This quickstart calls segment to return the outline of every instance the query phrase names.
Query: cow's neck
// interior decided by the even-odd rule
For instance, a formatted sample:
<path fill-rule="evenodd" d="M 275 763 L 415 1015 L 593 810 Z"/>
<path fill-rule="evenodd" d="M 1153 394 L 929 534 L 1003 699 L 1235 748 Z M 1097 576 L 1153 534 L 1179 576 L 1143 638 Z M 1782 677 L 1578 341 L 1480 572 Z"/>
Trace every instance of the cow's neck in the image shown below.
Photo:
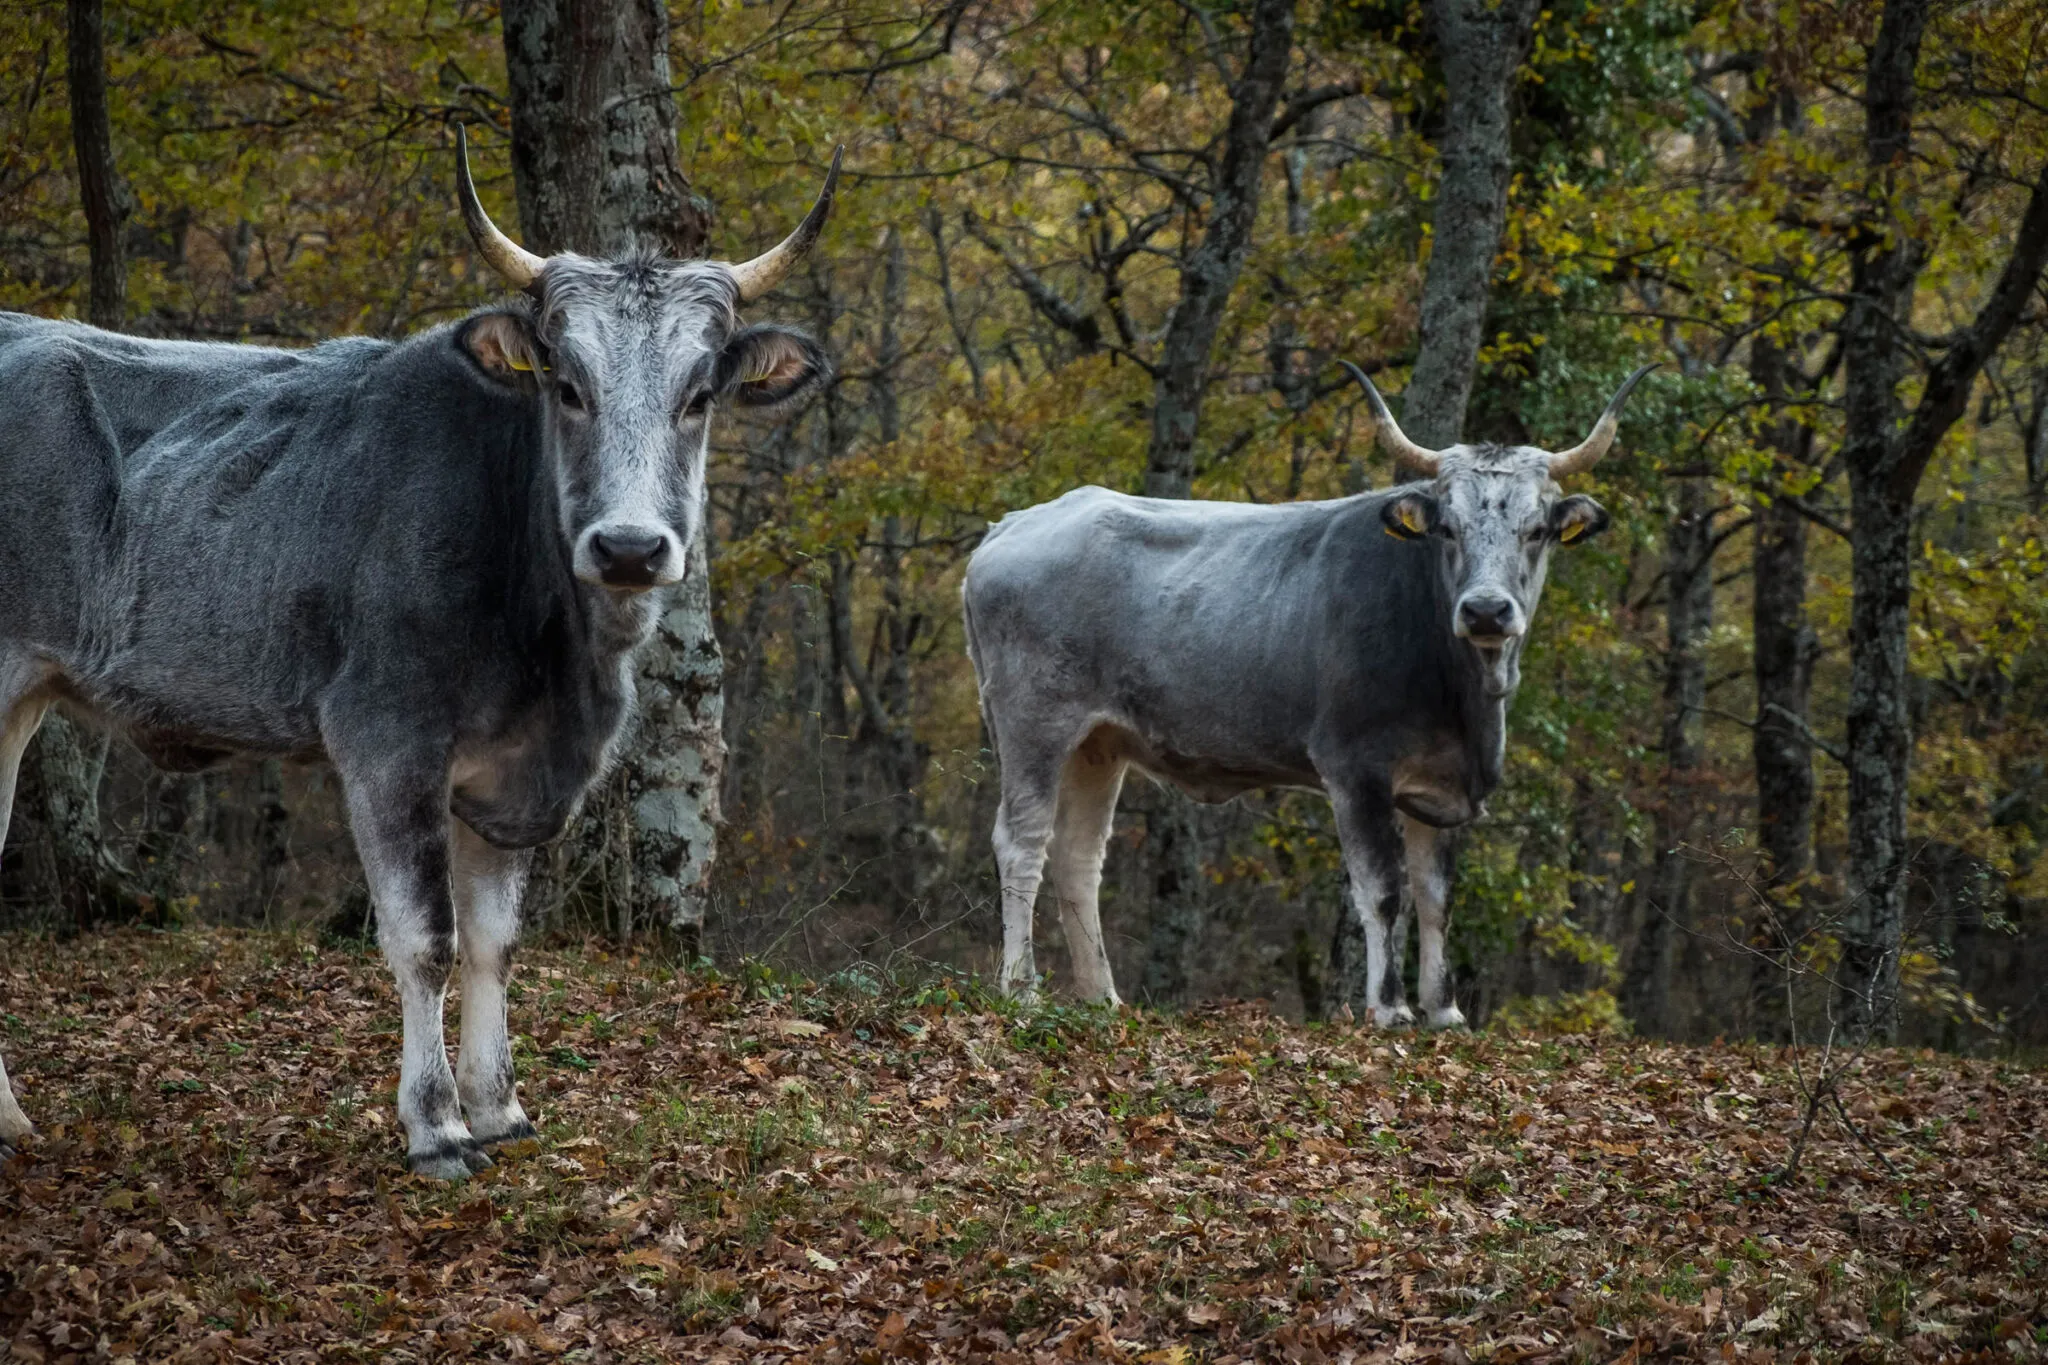
<path fill-rule="evenodd" d="M 1490 664 L 1479 649 L 1462 640 L 1454 640 L 1457 703 L 1467 743 L 1468 760 L 1473 766 L 1477 789 L 1476 796 L 1481 800 L 1499 785 L 1503 774 L 1506 713 L 1519 681 L 1519 641 L 1512 641 L 1503 648 L 1513 652 L 1497 665 Z M 1499 685 L 1503 670 L 1508 681 L 1504 689 Z"/>

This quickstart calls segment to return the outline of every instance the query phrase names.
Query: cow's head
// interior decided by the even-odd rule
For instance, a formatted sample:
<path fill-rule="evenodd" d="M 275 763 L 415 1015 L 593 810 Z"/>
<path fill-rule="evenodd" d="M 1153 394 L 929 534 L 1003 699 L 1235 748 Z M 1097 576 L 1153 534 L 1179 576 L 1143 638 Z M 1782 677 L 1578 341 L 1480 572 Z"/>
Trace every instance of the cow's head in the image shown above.
<path fill-rule="evenodd" d="M 565 252 L 544 258 L 522 249 L 497 229 L 480 206 L 469 171 L 465 139 L 458 128 L 458 186 L 464 218 L 481 255 L 500 275 L 534 299 L 529 309 L 481 314 L 466 324 L 461 343 L 489 374 L 538 394 L 546 455 L 556 478 L 561 524 L 578 579 L 629 595 L 680 581 L 702 521 L 709 422 L 717 405 L 763 406 L 783 403 L 822 382 L 829 368 L 817 343 L 801 333 L 773 326 L 741 326 L 737 310 L 775 287 L 815 243 L 831 206 L 841 163 L 837 152 L 815 205 L 789 237 L 764 255 L 743 263 L 669 260 L 650 254 L 612 262 Z"/>
<path fill-rule="evenodd" d="M 1655 365 L 1637 370 L 1617 391 L 1586 440 L 1570 450 L 1554 453 L 1531 447 L 1461 444 L 1439 451 L 1419 446 L 1404 435 L 1366 374 L 1345 362 L 1371 405 L 1380 440 L 1399 463 L 1422 475 L 1429 482 L 1402 490 L 1383 505 L 1382 516 L 1388 534 L 1430 546 L 1436 556 L 1440 578 L 1451 606 L 1450 630 L 1477 652 L 1493 695 L 1505 695 L 1518 684 L 1520 650 L 1539 601 L 1553 547 L 1578 543 L 1606 528 L 1609 514 L 1585 494 L 1565 496 L 1556 481 L 1591 467 L 1611 446 L 1623 407 L 1632 389 Z"/>

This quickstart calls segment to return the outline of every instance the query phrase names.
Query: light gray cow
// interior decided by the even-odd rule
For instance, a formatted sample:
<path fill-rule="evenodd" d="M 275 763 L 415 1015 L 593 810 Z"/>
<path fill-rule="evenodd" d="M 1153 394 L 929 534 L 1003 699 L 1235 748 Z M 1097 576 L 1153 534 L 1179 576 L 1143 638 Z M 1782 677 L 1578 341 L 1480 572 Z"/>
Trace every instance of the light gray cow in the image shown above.
<path fill-rule="evenodd" d="M 1420 923 L 1420 1003 L 1432 1027 L 1464 1022 L 1449 992 L 1444 949 L 1449 874 L 1447 829 L 1473 820 L 1502 775 L 1506 712 L 1553 548 L 1598 533 L 1609 518 L 1590 496 L 1564 496 L 1556 481 L 1592 466 L 1611 445 L 1626 397 L 1650 366 L 1625 381 L 1584 443 L 1563 453 L 1486 444 L 1427 450 L 1407 440 L 1364 373 L 1347 365 L 1369 399 L 1383 446 L 1425 481 L 1333 501 L 1271 505 L 1145 499 L 1090 486 L 1000 520 L 971 557 L 962 591 L 969 648 L 1002 778 L 994 836 L 1003 912 L 1002 987 L 1016 993 L 1036 988 L 1032 914 L 1041 879 L 1049 874 L 1071 948 L 1075 988 L 1083 998 L 1117 1001 L 1097 908 L 1103 855 L 1123 777 L 1133 767 L 1209 803 L 1268 786 L 1325 791 L 1331 798 L 1367 952 L 1368 997 L 1376 1023 L 1408 1023 L 1399 953 L 1406 936 L 1398 870 L 1403 866 Z"/>
<path fill-rule="evenodd" d="M 794 331 L 739 323 L 738 310 L 776 285 L 815 242 L 833 200 L 838 157 L 810 214 L 781 245 L 745 263 L 533 256 L 504 237 L 478 203 L 464 151 L 457 162 L 460 205 L 483 258 L 528 297 L 399 342 L 347 339 L 303 351 L 139 340 L 67 323 L 0 314 L 0 369 L 9 409 L 0 429 L 0 843 L 23 750 L 53 703 L 122 729 L 162 764 L 189 769 L 236 751 L 331 760 L 339 771 L 405 1027 L 397 1107 L 414 1172 L 453 1179 L 490 1164 L 484 1147 L 534 1133 L 516 1094 L 504 1007 L 529 849 L 557 835 L 609 761 L 633 701 L 633 655 L 649 637 L 702 525 L 708 426 L 718 406 L 780 404 L 820 383 L 829 368 L 816 343 Z M 460 945 L 463 975 L 459 1068 L 451 1073 L 443 1036 L 443 1000 Z M 0 1068 L 0 1158 L 31 1130 Z"/>

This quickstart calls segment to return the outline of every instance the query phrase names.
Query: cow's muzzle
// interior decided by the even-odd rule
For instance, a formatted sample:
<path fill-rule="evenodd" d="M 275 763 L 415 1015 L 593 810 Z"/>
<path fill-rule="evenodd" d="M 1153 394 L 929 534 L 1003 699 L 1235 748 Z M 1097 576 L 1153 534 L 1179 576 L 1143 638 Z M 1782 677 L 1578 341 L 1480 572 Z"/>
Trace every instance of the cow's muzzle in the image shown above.
<path fill-rule="evenodd" d="M 593 528 L 585 534 L 576 559 L 577 577 L 615 591 L 639 592 L 681 581 L 683 558 L 672 534 L 657 527 L 616 524 Z"/>
<path fill-rule="evenodd" d="M 1455 634 L 1482 648 L 1498 648 L 1522 634 L 1524 627 L 1519 606 L 1511 598 L 1490 594 L 1473 594 L 1460 600 L 1456 611 Z"/>

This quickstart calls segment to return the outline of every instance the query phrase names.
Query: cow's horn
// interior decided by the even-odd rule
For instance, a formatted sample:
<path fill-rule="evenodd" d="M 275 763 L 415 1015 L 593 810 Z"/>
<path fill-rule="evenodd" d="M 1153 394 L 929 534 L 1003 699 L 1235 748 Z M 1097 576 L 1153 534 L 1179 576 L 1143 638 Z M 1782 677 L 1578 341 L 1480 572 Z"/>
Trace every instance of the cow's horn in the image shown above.
<path fill-rule="evenodd" d="M 1617 432 L 1620 414 L 1632 390 L 1643 377 L 1660 366 L 1657 362 L 1638 368 L 1621 386 L 1603 412 L 1589 436 L 1577 447 L 1550 455 L 1550 471 L 1554 479 L 1587 470 L 1608 451 Z"/>
<path fill-rule="evenodd" d="M 1348 361 L 1339 361 L 1363 389 L 1372 410 L 1379 440 L 1399 464 L 1404 464 L 1429 477 L 1435 477 L 1440 471 L 1441 453 L 1418 445 L 1405 436 L 1378 391 L 1363 371 Z"/>
<path fill-rule="evenodd" d="M 783 280 L 812 247 L 820 234 L 833 203 L 844 147 L 836 147 L 823 187 L 811 209 L 788 237 L 764 254 L 730 267 L 737 281 L 740 301 L 751 302 L 761 297 Z"/>
<path fill-rule="evenodd" d="M 536 292 L 545 259 L 522 248 L 499 230 L 485 212 L 476 193 L 468 163 L 465 128 L 458 123 L 458 194 L 461 208 L 469 233 L 483 257 L 510 285 L 529 292 Z"/>

